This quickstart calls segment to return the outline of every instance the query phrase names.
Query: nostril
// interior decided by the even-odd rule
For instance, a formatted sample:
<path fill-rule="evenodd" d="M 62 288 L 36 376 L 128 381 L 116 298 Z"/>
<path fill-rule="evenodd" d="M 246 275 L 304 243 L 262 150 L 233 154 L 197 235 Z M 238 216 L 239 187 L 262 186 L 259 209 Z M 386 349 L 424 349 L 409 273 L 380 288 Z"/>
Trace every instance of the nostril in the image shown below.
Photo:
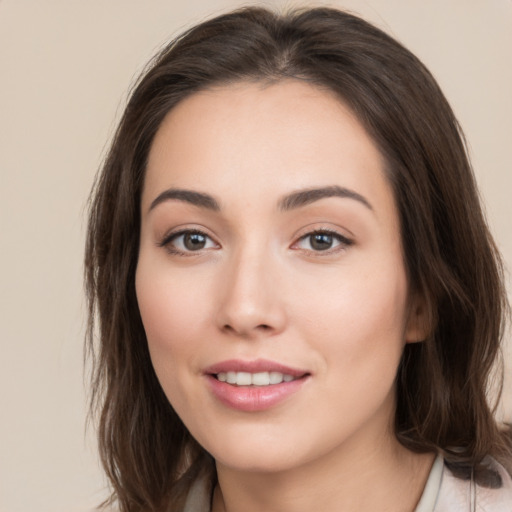
<path fill-rule="evenodd" d="M 250 333 L 251 329 L 246 330 L 241 328 L 237 329 L 237 328 L 229 324 L 225 324 L 223 327 L 223 331 L 227 333 L 242 335 L 246 335 Z M 252 330 L 255 332 L 259 331 L 262 332 L 268 332 L 274 330 L 271 326 L 267 324 L 260 324 L 255 326 Z"/>

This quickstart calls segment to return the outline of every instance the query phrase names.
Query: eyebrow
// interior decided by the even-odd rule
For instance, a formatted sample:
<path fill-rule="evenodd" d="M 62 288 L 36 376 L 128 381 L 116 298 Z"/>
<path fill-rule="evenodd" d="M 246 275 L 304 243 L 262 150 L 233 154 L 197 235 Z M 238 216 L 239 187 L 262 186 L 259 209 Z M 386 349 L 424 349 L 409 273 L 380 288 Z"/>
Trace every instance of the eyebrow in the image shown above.
<path fill-rule="evenodd" d="M 288 211 L 302 207 L 317 201 L 321 199 L 333 197 L 348 198 L 359 202 L 373 212 L 373 207 L 365 197 L 354 191 L 341 186 L 328 186 L 326 187 L 305 189 L 294 192 L 285 196 L 279 200 L 278 206 L 281 211 Z M 157 206 L 165 201 L 174 200 L 185 202 L 206 209 L 217 212 L 221 210 L 219 203 L 213 196 L 205 193 L 184 189 L 171 188 L 164 191 L 155 198 L 149 208 L 149 212 Z"/>
<path fill-rule="evenodd" d="M 184 202 L 203 208 L 214 211 L 220 211 L 219 203 L 211 196 L 207 194 L 199 192 L 183 189 L 170 188 L 161 193 L 154 199 L 149 208 L 149 211 L 153 210 L 157 205 L 169 200 L 176 200 Z"/>
<path fill-rule="evenodd" d="M 279 201 L 279 208 L 283 211 L 287 211 L 301 207 L 325 198 L 336 197 L 352 199 L 359 202 L 369 209 L 373 211 L 373 207 L 365 197 L 354 191 L 340 186 L 326 186 L 328 187 L 314 188 L 302 190 L 292 193 L 286 196 Z"/>

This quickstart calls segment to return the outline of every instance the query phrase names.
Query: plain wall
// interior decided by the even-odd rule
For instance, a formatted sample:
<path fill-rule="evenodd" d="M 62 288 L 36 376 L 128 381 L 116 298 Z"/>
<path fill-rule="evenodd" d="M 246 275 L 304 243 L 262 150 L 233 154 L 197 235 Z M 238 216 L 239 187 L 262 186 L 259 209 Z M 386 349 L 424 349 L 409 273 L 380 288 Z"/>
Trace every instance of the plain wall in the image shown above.
<path fill-rule="evenodd" d="M 169 37 L 206 17 L 243 3 L 225 0 L 86 0 L 0 0 L 0 178 L 1 238 L 0 341 L 0 512 L 73 512 L 91 509 L 104 495 L 104 480 L 98 464 L 93 432 L 85 433 L 86 395 L 82 365 L 82 349 L 85 315 L 82 285 L 82 263 L 86 202 L 97 168 L 126 99 L 129 84 L 148 59 Z M 512 177 L 512 0 L 508 0 L 350 0 L 329 3 L 359 13 L 399 39 L 427 64 L 444 89 L 466 133 L 489 220 L 508 267 L 512 268 L 512 234 L 510 229 Z M 512 419 L 511 367 L 509 363 L 502 413 Z"/>

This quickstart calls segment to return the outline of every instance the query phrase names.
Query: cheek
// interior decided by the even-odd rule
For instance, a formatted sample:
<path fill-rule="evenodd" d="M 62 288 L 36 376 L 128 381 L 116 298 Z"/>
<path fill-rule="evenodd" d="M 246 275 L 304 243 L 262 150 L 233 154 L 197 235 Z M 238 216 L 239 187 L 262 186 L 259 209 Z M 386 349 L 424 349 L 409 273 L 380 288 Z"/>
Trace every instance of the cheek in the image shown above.
<path fill-rule="evenodd" d="M 315 288 L 312 283 L 304 282 L 304 295 L 308 297 L 307 307 L 314 306 L 316 311 L 324 311 L 326 318 L 338 319 L 347 327 L 364 329 L 371 328 L 375 322 L 380 323 L 382 327 L 403 327 L 405 323 L 405 312 L 407 289 L 405 274 L 399 269 L 393 269 L 384 264 L 381 268 L 374 268 L 369 271 L 365 269 L 360 270 L 352 268 L 345 272 L 340 272 L 340 276 L 335 279 L 324 279 L 321 288 L 316 287 L 316 292 L 312 293 Z M 324 320 L 323 324 L 327 327 L 330 322 Z"/>
<path fill-rule="evenodd" d="M 180 275 L 170 272 L 168 266 L 162 264 L 155 258 L 140 256 L 136 274 L 136 291 L 139 308 L 145 331 L 150 355 L 155 373 L 168 400 L 181 418 L 189 424 L 191 415 L 194 416 L 189 404 L 193 403 L 197 385 L 197 377 L 200 372 L 198 357 L 204 350 L 203 340 L 208 339 L 203 330 L 209 302 L 202 300 L 204 293 L 198 293 L 199 288 L 188 279 L 185 284 L 180 279 Z"/>
<path fill-rule="evenodd" d="M 198 341 L 205 337 L 198 335 L 207 314 L 205 310 L 208 306 L 207 302 L 202 300 L 203 295 L 197 292 L 197 288 L 189 280 L 185 283 L 181 283 L 179 278 L 162 269 L 158 262 L 146 261 L 143 256 L 139 261 L 136 274 L 136 291 L 139 308 L 144 327 L 153 364 L 158 377 L 164 387 L 166 382 L 170 380 L 176 380 L 180 375 L 184 362 L 190 362 L 198 348 Z"/>
<path fill-rule="evenodd" d="M 388 265 L 386 273 L 377 268 L 366 274 L 353 272 L 350 276 L 346 275 L 336 286 L 326 284 L 321 294 L 309 298 L 309 320 L 304 328 L 310 333 L 308 337 L 322 356 L 325 379 L 321 381 L 322 390 L 320 394 L 327 402 L 337 405 L 330 408 L 333 419 L 330 431 L 334 437 L 339 429 L 349 432 L 355 431 L 365 424 L 371 424 L 371 418 L 378 414 L 386 422 L 392 413 L 395 380 L 404 345 L 404 331 L 407 288 L 405 275 L 400 271 L 394 272 Z"/>
<path fill-rule="evenodd" d="M 300 309 L 295 316 L 302 318 L 303 329 L 310 333 L 309 338 L 319 345 L 323 345 L 326 356 L 325 366 L 336 364 L 349 368 L 368 368 L 368 372 L 362 372 L 365 379 L 375 369 L 394 372 L 400 358 L 404 343 L 405 317 L 407 297 L 407 283 L 405 273 L 401 266 L 381 262 L 359 269 L 351 267 L 350 272 L 341 272 L 337 279 L 323 280 L 321 288 L 313 286 L 308 280 L 302 280 L 303 293 L 298 294 L 305 298 L 299 303 Z"/>

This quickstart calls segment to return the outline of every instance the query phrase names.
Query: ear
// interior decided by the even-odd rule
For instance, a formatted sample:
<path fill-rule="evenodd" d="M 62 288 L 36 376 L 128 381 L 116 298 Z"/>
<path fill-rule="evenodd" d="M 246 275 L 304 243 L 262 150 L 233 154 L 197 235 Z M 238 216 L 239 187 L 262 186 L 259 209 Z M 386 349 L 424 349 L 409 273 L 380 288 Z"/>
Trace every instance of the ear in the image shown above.
<path fill-rule="evenodd" d="M 430 313 L 430 309 L 427 305 L 427 302 L 422 294 L 416 293 L 412 295 L 410 303 L 408 316 L 405 331 L 405 337 L 406 343 L 410 343 L 421 342 L 425 340 L 431 332 L 432 326 L 432 317 Z"/>

